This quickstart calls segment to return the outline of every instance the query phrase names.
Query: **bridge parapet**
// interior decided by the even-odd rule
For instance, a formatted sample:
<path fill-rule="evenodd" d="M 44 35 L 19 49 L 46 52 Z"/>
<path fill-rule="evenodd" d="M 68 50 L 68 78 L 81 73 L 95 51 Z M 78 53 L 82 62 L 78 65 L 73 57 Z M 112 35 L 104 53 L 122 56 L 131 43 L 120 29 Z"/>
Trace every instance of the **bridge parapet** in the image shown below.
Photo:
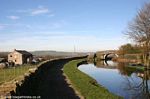
<path fill-rule="evenodd" d="M 101 52 L 96 52 L 96 56 L 97 60 L 105 60 L 109 55 L 113 55 L 117 57 L 119 56 L 117 55 L 116 51 L 99 51 Z"/>

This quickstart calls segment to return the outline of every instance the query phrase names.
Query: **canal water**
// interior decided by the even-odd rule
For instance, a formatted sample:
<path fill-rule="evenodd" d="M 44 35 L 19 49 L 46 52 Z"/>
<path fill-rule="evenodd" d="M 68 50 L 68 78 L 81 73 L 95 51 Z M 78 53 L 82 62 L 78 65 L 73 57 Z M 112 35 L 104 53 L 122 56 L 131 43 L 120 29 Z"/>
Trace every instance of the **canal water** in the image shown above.
<path fill-rule="evenodd" d="M 150 71 L 143 71 L 129 67 L 126 66 L 130 64 L 124 63 L 117 63 L 110 61 L 99 61 L 99 62 L 80 65 L 78 68 L 81 71 L 87 74 L 93 78 L 101 85 L 107 89 L 111 92 L 115 94 L 123 97 L 126 99 L 150 99 L 150 93 L 149 95 L 150 87 Z"/>

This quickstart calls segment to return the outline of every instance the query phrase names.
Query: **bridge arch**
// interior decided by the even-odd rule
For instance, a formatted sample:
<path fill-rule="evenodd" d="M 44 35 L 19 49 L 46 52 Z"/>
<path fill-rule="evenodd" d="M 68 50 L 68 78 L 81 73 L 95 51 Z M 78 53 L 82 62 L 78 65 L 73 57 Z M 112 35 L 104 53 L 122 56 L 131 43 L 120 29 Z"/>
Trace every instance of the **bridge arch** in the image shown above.
<path fill-rule="evenodd" d="M 118 57 L 118 54 L 114 53 L 106 53 L 108 54 L 104 54 L 104 60 L 106 60 L 110 58 L 113 59 L 111 58 Z M 109 55 L 114 55 L 112 56 L 108 58 Z"/>

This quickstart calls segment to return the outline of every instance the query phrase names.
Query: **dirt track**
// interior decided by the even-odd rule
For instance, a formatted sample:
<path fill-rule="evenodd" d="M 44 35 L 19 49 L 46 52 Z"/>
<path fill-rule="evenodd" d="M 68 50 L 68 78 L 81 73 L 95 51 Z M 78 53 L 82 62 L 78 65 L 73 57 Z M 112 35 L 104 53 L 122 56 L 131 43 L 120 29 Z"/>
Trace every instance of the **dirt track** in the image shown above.
<path fill-rule="evenodd" d="M 65 76 L 63 76 L 63 73 L 62 69 L 65 63 L 72 59 L 60 59 L 62 60 L 57 60 L 51 61 L 39 67 L 39 69 L 33 74 L 32 74 L 28 77 L 25 80 L 21 86 L 19 84 L 17 88 L 16 87 L 16 92 L 11 92 L 11 95 L 14 96 L 40 96 L 41 98 L 42 99 L 79 99 L 79 98 L 75 93 L 73 89 L 67 84 Z"/>

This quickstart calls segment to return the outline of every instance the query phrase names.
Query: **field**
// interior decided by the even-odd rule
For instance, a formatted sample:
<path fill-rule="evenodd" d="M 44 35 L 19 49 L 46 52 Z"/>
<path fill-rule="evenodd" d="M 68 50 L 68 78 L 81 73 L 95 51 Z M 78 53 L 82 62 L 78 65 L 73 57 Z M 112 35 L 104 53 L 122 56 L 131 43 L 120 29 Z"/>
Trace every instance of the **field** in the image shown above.
<path fill-rule="evenodd" d="M 0 84 L 2 84 L 2 83 L 10 81 L 17 78 L 18 77 L 23 75 L 27 72 L 28 72 L 29 69 L 32 68 L 36 67 L 38 65 L 21 65 L 23 66 L 12 67 L 10 68 L 0 69 Z"/>

